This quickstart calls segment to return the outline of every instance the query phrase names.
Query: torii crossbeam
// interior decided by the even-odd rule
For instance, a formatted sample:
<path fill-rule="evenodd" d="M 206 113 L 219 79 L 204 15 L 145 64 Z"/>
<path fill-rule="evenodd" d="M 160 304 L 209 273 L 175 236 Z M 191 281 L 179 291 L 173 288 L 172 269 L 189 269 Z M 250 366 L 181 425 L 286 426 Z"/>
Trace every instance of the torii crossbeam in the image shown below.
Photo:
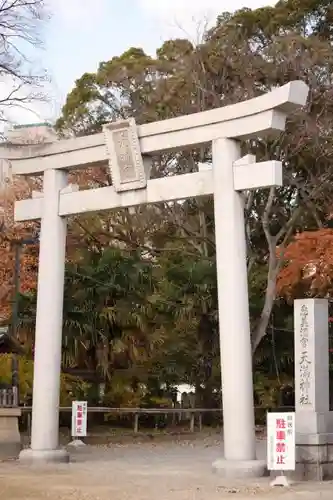
<path fill-rule="evenodd" d="M 251 349 L 243 201 L 239 191 L 282 185 L 282 164 L 276 161 L 257 163 L 251 154 L 241 158 L 239 140 L 267 136 L 284 130 L 287 115 L 306 103 L 309 88 L 302 81 L 294 81 L 260 97 L 233 105 L 208 111 L 140 126 L 132 120 L 106 125 L 102 134 L 23 147 L 5 146 L 1 148 L 0 156 L 11 161 L 13 175 L 43 175 L 43 193 L 33 193 L 33 198 L 15 202 L 15 221 L 41 219 L 35 351 L 31 448 L 21 453 L 21 459 L 28 461 L 68 461 L 68 454 L 59 448 L 58 430 L 59 396 L 66 231 L 66 217 L 70 215 L 214 194 L 216 248 L 221 356 L 224 435 L 224 459 L 214 465 L 227 476 L 254 476 L 263 474 L 266 464 L 256 459 Z M 155 153 L 191 147 L 212 142 L 213 154 L 213 168 L 194 173 L 154 180 L 149 180 L 150 156 Z M 76 168 L 106 164 L 110 166 L 113 186 L 80 191 L 67 183 L 67 171 Z"/>

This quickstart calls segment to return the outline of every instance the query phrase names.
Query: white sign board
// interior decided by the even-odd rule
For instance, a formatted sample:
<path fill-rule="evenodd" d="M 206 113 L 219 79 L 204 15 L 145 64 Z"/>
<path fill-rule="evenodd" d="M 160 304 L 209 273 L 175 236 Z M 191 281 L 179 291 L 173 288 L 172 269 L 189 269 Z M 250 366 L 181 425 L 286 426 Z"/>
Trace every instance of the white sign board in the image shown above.
<path fill-rule="evenodd" d="M 284 471 L 295 470 L 296 461 L 295 460 L 295 413 L 267 413 L 267 463 L 268 470 L 277 470 Z"/>
<path fill-rule="evenodd" d="M 83 437 L 87 436 L 87 413 L 88 407 L 86 401 L 73 401 L 72 404 L 72 432 L 71 430 L 72 437 Z"/>

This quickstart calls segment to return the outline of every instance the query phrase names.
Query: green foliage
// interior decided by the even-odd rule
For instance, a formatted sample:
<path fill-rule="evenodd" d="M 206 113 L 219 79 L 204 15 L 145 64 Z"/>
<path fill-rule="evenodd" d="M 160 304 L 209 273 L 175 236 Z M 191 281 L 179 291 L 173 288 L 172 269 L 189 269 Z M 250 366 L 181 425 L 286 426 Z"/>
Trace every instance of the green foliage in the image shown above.
<path fill-rule="evenodd" d="M 109 389 L 105 394 L 104 400 L 104 404 L 111 407 L 121 408 L 123 407 L 136 408 L 141 406 L 146 393 L 144 386 L 138 384 L 134 389 L 127 377 L 121 374 L 115 374 L 112 379 L 112 383 L 110 384 Z"/>
<path fill-rule="evenodd" d="M 23 404 L 30 400 L 32 395 L 33 381 L 33 361 L 23 356 L 18 356 L 19 372 L 19 378 L 20 400 L 21 404 Z M 60 398 L 60 405 L 67 406 L 71 404 L 72 400 L 85 395 L 86 387 L 84 382 L 78 378 L 63 374 L 61 375 Z M 2 383 L 11 385 L 12 375 L 11 367 L 12 363 L 12 354 L 0 354 L 0 379 Z"/>
<path fill-rule="evenodd" d="M 258 160 L 277 159 L 283 162 L 286 183 L 283 188 L 244 193 L 249 267 L 250 310 L 255 356 L 257 396 L 264 405 L 274 404 L 278 388 L 292 378 L 292 312 L 287 305 L 276 301 L 276 281 L 282 261 L 283 249 L 295 232 L 322 224 L 327 213 L 331 213 L 333 140 L 332 126 L 333 96 L 332 2 L 315 0 L 289 0 L 278 2 L 277 6 L 220 14 L 214 27 L 206 32 L 202 42 L 196 46 L 183 39 L 166 41 L 152 58 L 140 48 L 131 48 L 121 55 L 101 63 L 96 73 L 83 74 L 69 95 L 57 124 L 59 132 L 79 135 L 99 132 L 104 122 L 133 116 L 139 124 L 215 108 L 252 98 L 295 79 L 303 79 L 311 88 L 308 106 L 288 118 L 286 133 L 278 137 L 244 142 L 241 148 L 256 155 Z M 65 290 L 63 367 L 88 369 L 107 382 L 106 401 L 116 405 L 138 405 L 150 398 L 163 398 L 158 389 L 163 382 L 168 386 L 183 382 L 195 385 L 201 401 L 208 406 L 212 403 L 212 394 L 220 389 L 219 336 L 233 333 L 218 331 L 217 295 L 213 201 L 207 198 L 94 216 L 72 223 L 71 236 L 86 247 L 67 265 Z M 211 161 L 211 149 L 203 145 L 191 152 L 179 151 L 154 158 L 153 176 L 159 177 L 197 171 L 199 162 Z M 21 319 L 27 329 L 33 321 L 34 297 L 22 300 Z M 104 185 L 111 179 L 96 175 L 94 182 Z M 266 391 L 265 378 L 271 381 Z"/>
<path fill-rule="evenodd" d="M 33 376 L 33 362 L 21 356 L 19 358 L 19 371 L 20 397 L 22 401 L 24 401 L 31 396 L 32 392 Z M 11 385 L 12 375 L 12 354 L 0 354 L 0 378 L 1 382 L 7 384 Z"/>

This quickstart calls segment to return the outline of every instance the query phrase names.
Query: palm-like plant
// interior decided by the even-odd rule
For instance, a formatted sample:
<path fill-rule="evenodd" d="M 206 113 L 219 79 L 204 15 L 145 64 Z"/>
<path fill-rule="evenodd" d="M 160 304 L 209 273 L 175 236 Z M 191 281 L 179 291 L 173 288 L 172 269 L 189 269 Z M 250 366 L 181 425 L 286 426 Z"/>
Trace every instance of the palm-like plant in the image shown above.
<path fill-rule="evenodd" d="M 143 260 L 138 252 L 129 253 L 108 247 L 101 253 L 87 252 L 80 263 L 67 266 L 64 307 L 64 363 L 69 364 L 76 363 L 82 352 L 88 364 L 91 353 L 90 362 L 96 365 L 90 368 L 100 369 L 106 377 L 110 375 L 110 369 L 129 367 L 137 362 L 144 361 L 159 340 L 154 334 L 153 310 L 148 299 L 154 288 L 153 267 L 151 262 Z"/>
<path fill-rule="evenodd" d="M 126 369 L 137 363 L 143 362 L 152 352 L 155 346 L 161 341 L 160 336 L 155 334 L 153 310 L 148 298 L 152 293 L 154 285 L 153 268 L 151 263 L 142 259 L 139 253 L 129 253 L 108 247 L 102 252 L 88 251 L 83 254 L 79 262 L 75 264 L 68 264 L 66 270 L 64 299 L 63 368 L 81 367 L 99 371 L 104 377 L 109 378 L 113 370 L 119 368 Z M 20 305 L 21 326 L 28 332 L 34 324 L 36 296 L 21 296 Z"/>

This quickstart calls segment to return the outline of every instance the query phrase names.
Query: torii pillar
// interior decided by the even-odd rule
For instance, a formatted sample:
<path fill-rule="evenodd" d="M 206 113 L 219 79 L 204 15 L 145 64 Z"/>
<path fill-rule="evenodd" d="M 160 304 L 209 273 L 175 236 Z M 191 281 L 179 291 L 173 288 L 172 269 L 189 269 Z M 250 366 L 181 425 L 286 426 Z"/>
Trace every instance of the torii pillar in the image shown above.
<path fill-rule="evenodd" d="M 58 447 L 58 417 L 62 332 L 62 310 L 65 256 L 66 217 L 75 214 L 128 207 L 151 203 L 165 202 L 214 194 L 217 274 L 218 288 L 224 433 L 224 458 L 214 464 L 214 468 L 227 477 L 261 476 L 265 471 L 266 463 L 256 458 L 251 349 L 243 201 L 241 191 L 282 185 L 282 163 L 274 161 L 256 163 L 255 157 L 249 154 L 241 159 L 240 140 L 266 136 L 284 130 L 287 114 L 305 104 L 309 88 L 301 81 L 296 81 L 252 100 L 213 110 L 140 126 L 132 120 L 106 125 L 102 134 L 23 148 L 3 147 L 0 156 L 10 159 L 14 175 L 44 175 L 43 193 L 34 193 L 33 199 L 15 202 L 15 217 L 17 221 L 41 219 L 40 254 L 38 284 L 31 448 L 21 453 L 20 460 L 32 462 L 68 461 L 68 454 Z M 150 154 L 210 143 L 213 150 L 213 168 L 189 174 L 153 180 L 149 179 Z M 73 168 L 108 164 L 111 170 L 113 185 L 108 187 L 81 191 L 66 184 L 66 171 Z"/>

